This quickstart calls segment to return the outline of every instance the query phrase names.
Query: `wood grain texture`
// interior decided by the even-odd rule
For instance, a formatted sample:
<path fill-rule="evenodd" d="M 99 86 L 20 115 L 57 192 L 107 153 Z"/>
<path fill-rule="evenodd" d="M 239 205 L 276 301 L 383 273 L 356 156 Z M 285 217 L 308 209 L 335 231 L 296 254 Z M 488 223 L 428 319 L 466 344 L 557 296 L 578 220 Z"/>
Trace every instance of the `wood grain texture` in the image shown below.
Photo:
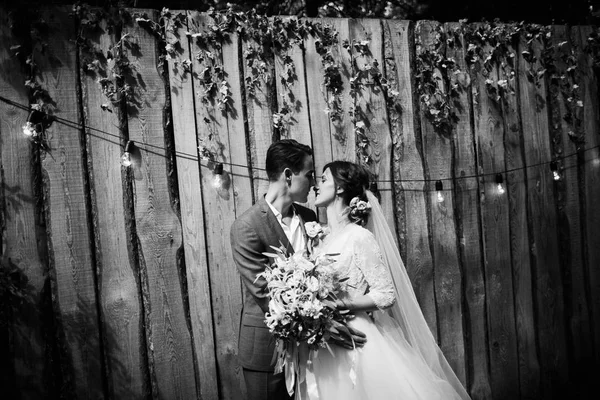
<path fill-rule="evenodd" d="M 226 380 L 220 375 L 222 390 L 226 398 L 236 399 L 246 397 L 241 368 L 235 358 L 237 354 L 238 332 L 242 309 L 242 286 L 231 252 L 228 231 L 235 217 L 239 216 L 253 205 L 253 188 L 249 170 L 243 166 L 252 164 L 247 152 L 248 144 L 243 117 L 241 83 L 243 81 L 241 64 L 237 61 L 242 58 L 240 38 L 237 34 L 232 34 L 230 43 L 223 45 L 222 61 L 228 78 L 232 83 L 232 112 L 227 114 L 227 126 L 229 142 L 229 158 L 233 163 L 231 168 L 232 178 L 232 196 L 235 214 L 229 214 L 222 222 L 226 232 L 222 245 L 225 251 L 220 254 L 222 269 L 217 276 L 221 283 L 226 301 L 223 305 L 222 330 L 227 332 L 228 341 L 226 351 L 231 360 L 230 364 L 234 369 L 228 371 L 228 376 Z"/>
<path fill-rule="evenodd" d="M 93 227 L 98 275 L 97 291 L 101 309 L 100 314 L 107 376 L 108 396 L 138 399 L 144 398 L 148 390 L 146 352 L 144 345 L 142 325 L 142 309 L 137 268 L 133 255 L 133 245 L 128 221 L 132 218 L 123 182 L 125 172 L 119 162 L 123 151 L 120 124 L 121 112 L 118 106 L 111 105 L 110 111 L 101 109 L 101 104 L 111 104 L 103 94 L 98 80 L 103 77 L 115 78 L 108 73 L 109 63 L 105 62 L 100 65 L 103 72 L 81 72 L 82 98 L 86 139 L 93 218 Z M 107 30 L 107 20 L 101 20 L 98 31 L 84 32 L 96 50 L 106 54 L 116 43 L 115 35 Z M 84 51 L 80 58 L 85 62 L 87 55 Z"/>
<path fill-rule="evenodd" d="M 434 284 L 437 309 L 439 337 L 440 346 L 459 379 L 466 387 L 466 370 L 464 344 L 461 273 L 459 265 L 456 232 L 456 228 L 454 220 L 454 205 L 452 180 L 444 180 L 444 202 L 438 202 L 434 185 L 429 185 L 429 205 L 428 216 L 431 233 L 430 241 L 434 263 Z M 425 160 L 425 176 L 432 180 L 448 178 L 451 173 L 453 159 L 452 138 L 436 132 L 421 110 L 422 143 Z M 421 22 L 416 26 L 423 46 L 429 46 L 433 41 L 437 24 L 432 22 Z"/>
<path fill-rule="evenodd" d="M 48 92 L 56 104 L 56 116 L 70 122 L 65 124 L 57 121 L 47 130 L 50 152 L 41 154 L 47 228 L 50 247 L 50 270 L 55 279 L 53 294 L 54 306 L 57 314 L 59 334 L 65 342 L 59 344 L 70 365 L 64 365 L 65 380 L 70 383 L 61 389 L 68 395 L 80 398 L 95 398 L 103 396 L 103 379 L 101 365 L 101 354 L 95 286 L 95 266 L 93 262 L 86 196 L 81 134 L 77 82 L 77 65 L 75 44 L 68 39 L 74 36 L 75 26 L 66 7 L 43 9 L 42 17 L 48 24 L 49 33 L 45 49 L 34 55 L 41 72 L 39 82 Z"/>
<path fill-rule="evenodd" d="M 418 300 L 425 317 L 434 337 L 438 338 L 437 315 L 435 301 L 433 275 L 433 261 L 429 241 L 429 225 L 424 223 L 427 219 L 427 210 L 422 153 L 422 140 L 418 110 L 415 106 L 415 102 L 411 101 L 412 91 L 411 60 L 408 54 L 413 46 L 412 27 L 390 26 L 391 42 L 398 45 L 394 49 L 394 59 L 397 64 L 397 72 L 398 88 L 402 109 L 401 120 L 402 134 L 394 146 L 398 154 L 398 167 L 394 166 L 396 173 L 401 172 L 401 189 L 405 197 L 403 207 L 405 218 L 406 233 L 403 238 L 401 230 L 399 240 L 400 248 L 405 248 L 404 261 Z M 398 35 L 401 40 L 394 40 Z"/>
<path fill-rule="evenodd" d="M 571 88 L 579 82 L 568 70 L 569 66 L 566 61 L 575 54 L 570 38 L 570 28 L 560 25 L 553 25 L 552 30 L 553 62 L 556 68 L 554 78 L 550 80 L 549 101 L 551 122 L 552 152 L 560 157 L 564 157 L 559 165 L 562 169 L 563 180 L 557 182 L 558 234 L 561 268 L 564 278 L 565 322 L 567 326 L 567 341 L 570 363 L 572 367 L 570 381 L 581 387 L 589 370 L 593 357 L 589 350 L 593 345 L 589 309 L 586 293 L 587 280 L 583 256 L 583 236 L 580 193 L 579 188 L 579 160 L 583 155 L 577 156 L 577 145 L 571 138 L 570 134 L 580 130 L 582 110 L 574 100 L 568 101 L 572 95 Z"/>
<path fill-rule="evenodd" d="M 277 101 L 272 96 L 276 96 L 273 55 L 270 49 L 262 49 L 253 39 L 244 37 L 242 41 L 242 56 L 245 91 L 244 103 L 246 107 L 246 112 L 248 135 L 254 186 L 254 198 L 258 198 L 266 193 L 269 183 L 265 168 L 266 152 L 271 143 L 276 139 L 273 124 L 273 115 L 276 111 L 272 105 Z M 264 62 L 265 75 L 258 79 L 253 95 L 249 92 L 248 80 L 258 76 L 260 71 L 261 62 Z M 265 56 L 265 61 L 255 60 L 247 56 L 256 50 Z"/>
<path fill-rule="evenodd" d="M 16 297 L 9 300 L 8 308 L 10 318 L 7 328 L 8 343 L 4 343 L 6 357 L 0 363 L 6 369 L 2 381 L 6 386 L 7 395 L 28 399 L 38 399 L 48 393 L 52 395 L 52 388 L 46 385 L 45 379 L 49 376 L 45 363 L 44 347 L 48 344 L 44 333 L 45 327 L 41 308 L 46 282 L 47 261 L 46 234 L 38 215 L 36 191 L 33 186 L 41 184 L 34 168 L 32 144 L 21 132 L 28 116 L 29 99 L 24 82 L 28 77 L 10 47 L 19 40 L 10 31 L 11 20 L 5 7 L 0 7 L 0 95 L 20 105 L 25 109 L 10 104 L 4 101 L 0 101 L 0 153 L 1 213 L 0 232 L 1 238 L 0 255 L 1 267 L 6 273 L 12 266 L 20 280 L 27 283 L 24 288 L 28 298 L 22 302 Z"/>
<path fill-rule="evenodd" d="M 158 69 L 158 49 L 156 39 L 147 31 L 136 24 L 124 26 L 123 33 L 130 35 L 129 43 L 124 50 L 124 57 L 135 66 L 134 72 L 125 80 L 134 88 L 134 96 L 127 109 L 129 139 L 135 142 L 139 153 L 133 167 L 133 182 L 135 219 L 142 283 L 142 294 L 144 301 L 146 340 L 154 396 L 168 398 L 189 399 L 197 396 L 195 374 L 193 363 L 191 339 L 186 320 L 177 261 L 177 253 L 182 245 L 182 227 L 170 201 L 166 160 L 164 108 L 166 104 L 165 83 Z M 157 13 L 152 10 L 134 10 L 140 13 L 146 13 L 152 21 L 157 19 Z"/>
<path fill-rule="evenodd" d="M 207 244 L 207 256 L 209 268 L 213 319 L 215 335 L 215 350 L 219 380 L 220 398 L 233 400 L 244 397 L 244 389 L 242 371 L 237 359 L 238 334 L 242 304 L 242 295 L 240 278 L 234 266 L 229 238 L 229 231 L 236 214 L 236 195 L 233 191 L 232 182 L 236 182 L 237 178 L 231 175 L 231 163 L 242 165 L 246 163 L 246 149 L 243 131 L 235 133 L 238 139 L 232 143 L 228 126 L 232 109 L 221 109 L 211 96 L 196 103 L 196 133 L 199 141 L 216 154 L 216 161 L 225 163 L 223 172 L 224 184 L 219 187 L 213 186 L 214 173 L 203 165 L 200 170 L 202 181 L 202 197 L 205 208 L 205 224 Z M 223 51 L 215 54 L 214 59 L 193 60 L 194 71 L 201 71 L 205 68 L 220 65 L 227 69 L 227 74 L 231 73 L 238 76 L 237 63 L 225 65 L 224 54 L 233 51 L 238 46 L 237 37 L 232 39 L 232 43 L 223 46 Z M 201 31 L 208 29 L 212 21 L 206 14 L 190 13 L 190 25 Z M 251 191 L 240 182 L 238 190 L 243 190 L 239 197 L 245 198 L 246 206 L 250 207 Z M 194 74 L 193 84 L 195 92 L 202 96 L 203 90 L 201 83 Z M 199 50 L 199 42 L 192 42 L 191 51 L 193 55 Z M 235 111 L 238 119 L 243 115 L 237 103 Z M 234 120 L 231 129 L 235 129 Z M 209 51 L 217 50 L 209 47 Z M 238 149 L 234 150 L 234 144 Z"/>
<path fill-rule="evenodd" d="M 485 285 L 487 279 L 483 262 L 483 250 L 481 245 L 480 206 L 480 186 L 476 176 L 479 170 L 476 162 L 477 158 L 475 140 L 477 134 L 471 121 L 471 117 L 474 107 L 472 89 L 473 82 L 465 58 L 466 45 L 463 37 L 459 32 L 455 46 L 446 46 L 446 58 L 455 59 L 459 71 L 451 76 L 451 84 L 457 85 L 458 91 L 457 103 L 461 106 L 456 108 L 457 122 L 453 138 L 454 144 L 454 172 L 456 188 L 455 203 L 457 231 L 460 260 L 462 267 L 464 279 L 466 308 L 465 312 L 468 316 L 465 327 L 469 334 L 466 346 L 468 353 L 468 388 L 473 399 L 490 399 L 497 394 L 492 392 L 491 379 L 492 375 L 489 371 L 490 359 L 488 345 L 488 322 L 486 318 L 486 302 L 489 298 Z M 448 23 L 443 26 L 449 37 L 455 37 L 454 32 L 460 28 L 457 23 Z M 505 274 L 510 277 L 509 270 Z"/>
<path fill-rule="evenodd" d="M 524 142 L 525 164 L 533 167 L 527 169 L 528 220 L 530 225 L 530 240 L 532 263 L 534 274 L 533 288 L 536 304 L 536 317 L 542 376 L 543 398 L 550 398 L 561 393 L 559 388 L 564 388 L 568 377 L 568 362 L 566 351 L 562 281 L 558 253 L 556 210 L 554 200 L 554 185 L 549 165 L 539 163 L 548 163 L 551 159 L 545 76 L 532 79 L 528 78 L 528 71 L 538 77 L 539 62 L 543 45 L 538 38 L 532 41 L 533 56 L 537 58 L 532 63 L 525 61 L 522 51 L 528 48 L 523 34 L 519 43 L 518 61 L 519 67 L 518 73 L 520 105 Z"/>
<path fill-rule="evenodd" d="M 582 88 L 581 97 L 583 104 L 583 118 L 582 127 L 585 134 L 585 148 L 590 150 L 585 151 L 583 159 L 583 190 L 585 217 L 584 223 L 585 227 L 585 249 L 584 256 L 587 260 L 587 272 L 589 300 L 591 307 L 593 326 L 595 361 L 596 369 L 600 364 L 600 272 L 597 267 L 600 263 L 600 234 L 596 231 L 600 225 L 600 208 L 597 204 L 600 197 L 600 145 L 600 113 L 598 109 L 599 100 L 598 91 L 598 78 L 593 69 L 591 56 L 581 50 L 586 48 L 588 38 L 592 32 L 593 27 L 587 26 L 573 28 L 573 35 L 577 42 L 579 59 L 578 63 L 581 69 L 580 83 Z M 579 29 L 579 35 L 575 34 Z"/>
<path fill-rule="evenodd" d="M 344 41 L 351 41 L 350 24 L 350 20 L 344 18 L 340 19 L 331 19 L 327 20 L 334 31 L 338 32 L 338 40 L 336 44 L 332 46 L 331 50 L 333 58 L 337 60 L 342 82 L 342 91 L 339 95 L 339 100 L 341 107 L 341 111 L 340 118 L 331 122 L 331 137 L 333 160 L 337 160 L 356 161 L 356 142 L 354 128 L 353 117 L 349 112 L 354 110 L 354 99 L 349 95 L 350 85 L 350 79 L 355 73 L 352 63 L 350 53 L 343 47 Z"/>
<path fill-rule="evenodd" d="M 285 125 L 280 135 L 282 139 L 290 138 L 307 145 L 312 146 L 312 139 L 310 125 L 310 108 L 307 91 L 307 80 L 305 74 L 304 50 L 300 45 L 303 41 L 293 42 L 290 50 L 275 51 L 274 58 L 274 67 L 277 98 L 277 108 L 278 112 L 285 108 L 291 110 L 287 116 Z M 301 204 L 316 211 L 314 204 L 315 194 L 311 189 L 309 193 L 307 202 Z M 281 20 L 287 24 L 296 19 L 292 17 L 286 17 Z"/>
<path fill-rule="evenodd" d="M 218 384 L 215 354 L 214 331 L 211 309 L 210 284 L 206 245 L 203 202 L 197 200 L 202 198 L 202 192 L 194 107 L 195 101 L 192 83 L 192 71 L 184 67 L 184 61 L 191 60 L 190 44 L 185 34 L 188 28 L 187 24 L 179 27 L 174 23 L 178 14 L 183 13 L 187 16 L 187 11 L 173 11 L 171 20 L 166 24 L 166 39 L 168 43 L 180 43 L 180 51 L 175 59 L 168 59 L 169 83 L 172 109 L 177 111 L 172 113 L 175 143 L 176 159 L 185 261 L 186 267 L 189 310 L 199 391 L 199 398 L 204 399 L 218 398 Z"/>
<path fill-rule="evenodd" d="M 304 60 L 306 80 L 306 87 L 310 125 L 310 129 L 313 152 L 313 156 L 315 171 L 315 178 L 318 184 L 323 171 L 323 166 L 333 159 L 331 140 L 331 132 L 330 119 L 327 111 L 328 105 L 327 101 L 331 95 L 325 86 L 324 81 L 324 67 L 321 56 L 316 49 L 315 42 L 317 37 L 310 35 L 304 40 Z M 319 23 L 323 26 L 329 24 L 328 20 L 324 19 L 305 19 L 310 23 Z M 327 224 L 326 213 L 322 210 L 318 210 L 318 216 L 320 223 Z"/>
<path fill-rule="evenodd" d="M 364 78 L 355 100 L 355 123 L 362 120 L 365 124 L 365 134 L 369 142 L 367 149 L 369 157 L 368 163 L 357 156 L 357 162 L 362 164 L 372 173 L 374 178 L 378 183 L 381 207 L 392 232 L 396 232 L 393 207 L 393 195 L 391 187 L 392 142 L 387 112 L 386 100 L 382 88 L 376 78 Z M 351 41 L 368 41 L 370 54 L 362 55 L 353 49 L 353 58 L 356 71 L 375 67 L 379 73 L 383 72 L 384 55 L 383 50 L 383 32 L 380 20 L 373 19 L 350 20 L 350 35 Z M 362 154 L 357 147 L 357 154 Z"/>
<path fill-rule="evenodd" d="M 532 288 L 533 273 L 529 254 L 530 250 L 527 207 L 526 171 L 523 149 L 523 130 L 518 100 L 518 89 L 519 65 L 513 58 L 517 53 L 517 48 L 508 45 L 508 53 L 514 56 L 501 60 L 507 67 L 499 69 L 499 78 L 507 81 L 510 92 L 505 98 L 502 109 L 505 129 L 504 148 L 505 152 L 506 178 L 506 189 L 509 201 L 510 249 L 514 291 L 515 314 L 519 359 L 520 394 L 522 399 L 535 399 L 540 398 L 540 368 L 536 340 L 536 333 L 534 303 Z"/>
<path fill-rule="evenodd" d="M 491 86 L 498 85 L 498 63 L 491 63 L 488 67 L 481 62 L 475 64 L 472 70 L 473 111 L 477 153 L 477 168 L 481 174 L 479 180 L 481 196 L 481 211 L 486 297 L 488 306 L 486 311 L 488 331 L 490 363 L 490 380 L 493 396 L 500 398 L 519 398 L 518 373 L 518 362 L 512 279 L 511 269 L 506 267 L 511 255 L 505 251 L 510 247 L 509 220 L 509 207 L 508 198 L 505 193 L 499 193 L 494 172 L 505 171 L 504 146 L 505 129 L 502 116 L 502 99 L 495 98 L 493 93 L 488 95 Z M 492 46 L 487 42 L 483 46 L 484 54 L 491 54 Z M 501 172 L 503 180 L 506 176 Z"/>
<path fill-rule="evenodd" d="M 383 46 L 382 78 L 386 80 L 389 88 L 386 97 L 386 105 L 388 117 L 391 143 L 390 148 L 390 155 L 391 169 L 389 175 L 391 182 L 386 187 L 391 191 L 392 211 L 390 218 L 390 224 L 394 225 L 397 236 L 396 240 L 402 257 L 406 260 L 406 216 L 404 208 L 405 194 L 402 188 L 402 172 L 400 168 L 400 162 L 402 154 L 402 139 L 404 135 L 410 134 L 409 130 L 414 130 L 415 124 L 415 99 L 413 95 L 414 82 L 410 74 L 406 74 L 414 63 L 414 49 L 408 44 L 413 42 L 413 25 L 408 21 L 399 21 L 392 23 L 382 20 Z M 400 94 L 401 87 L 406 88 L 404 94 L 406 98 L 395 99 L 393 92 Z"/>

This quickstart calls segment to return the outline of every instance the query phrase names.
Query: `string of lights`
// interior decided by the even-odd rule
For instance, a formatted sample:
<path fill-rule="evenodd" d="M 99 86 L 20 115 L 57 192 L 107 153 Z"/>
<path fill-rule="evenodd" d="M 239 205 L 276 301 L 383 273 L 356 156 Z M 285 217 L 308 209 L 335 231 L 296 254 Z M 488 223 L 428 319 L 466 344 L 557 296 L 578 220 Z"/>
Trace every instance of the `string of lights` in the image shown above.
<path fill-rule="evenodd" d="M 435 189 L 438 195 L 438 201 L 443 201 L 443 181 L 456 181 L 468 179 L 480 179 L 490 176 L 495 176 L 495 183 L 500 194 L 505 193 L 504 182 L 504 175 L 515 172 L 537 167 L 549 165 L 555 181 L 561 180 L 561 176 L 558 167 L 558 162 L 571 157 L 577 156 L 589 151 L 600 148 L 600 144 L 592 147 L 584 148 L 576 152 L 555 157 L 551 160 L 498 171 L 450 177 L 440 177 L 435 179 L 427 178 L 415 179 L 411 178 L 391 179 L 378 179 L 372 183 L 422 183 L 435 182 Z M 49 116 L 41 111 L 33 110 L 28 106 L 13 101 L 0 95 L 0 100 L 17 108 L 31 112 L 23 129 L 23 133 L 30 138 L 35 138 L 39 130 L 44 130 L 53 122 L 61 123 L 72 128 L 81 129 L 85 128 L 85 133 L 100 138 L 100 135 L 94 135 L 88 132 L 96 132 L 118 139 L 118 143 L 114 143 L 121 145 L 121 138 L 116 135 L 57 116 Z M 197 155 L 176 151 L 175 156 L 194 161 L 207 161 L 207 165 L 199 165 L 211 169 L 215 177 L 215 181 L 220 181 L 219 177 L 223 174 L 223 166 L 245 168 L 251 171 L 258 171 L 267 172 L 264 168 L 222 161 L 217 161 L 216 155 L 204 146 L 199 146 Z M 141 144 L 128 140 L 125 145 L 120 161 L 123 166 L 128 167 L 132 165 L 131 155 L 132 147 L 135 146 L 149 153 L 166 157 L 163 147 L 145 143 Z M 265 177 L 254 176 L 253 179 L 264 180 L 269 180 Z M 151 151 L 152 147 L 159 151 Z"/>

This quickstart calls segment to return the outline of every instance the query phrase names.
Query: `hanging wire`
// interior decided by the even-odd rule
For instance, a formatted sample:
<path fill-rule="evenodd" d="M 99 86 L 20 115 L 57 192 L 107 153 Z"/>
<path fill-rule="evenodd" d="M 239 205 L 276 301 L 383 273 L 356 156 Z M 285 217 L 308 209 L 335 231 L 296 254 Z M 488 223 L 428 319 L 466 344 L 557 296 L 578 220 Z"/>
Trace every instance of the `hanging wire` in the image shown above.
<path fill-rule="evenodd" d="M 595 149 L 600 148 L 600 144 L 576 152 L 556 157 L 549 161 L 544 161 L 533 164 L 520 167 L 485 173 L 469 175 L 463 175 L 456 177 L 443 177 L 427 179 L 378 179 L 373 182 L 382 183 L 424 182 L 453 181 L 490 176 L 497 176 L 497 174 L 506 174 L 527 169 L 546 165 L 550 165 L 553 172 L 557 172 L 557 162 Z M 53 116 L 54 122 L 60 123 L 69 127 L 77 129 L 85 128 L 87 134 L 91 136 L 103 139 L 101 136 L 92 134 L 87 132 L 88 130 L 95 132 L 121 140 L 120 136 L 92 127 L 83 125 L 77 122 L 56 116 Z M 155 145 L 136 142 L 136 147 L 144 150 L 148 153 L 160 156 L 166 157 L 163 152 L 165 148 Z M 245 168 L 252 171 L 262 171 L 266 172 L 266 169 L 250 165 L 239 164 L 231 162 L 220 161 L 220 163 L 227 166 Z M 30 107 L 13 101 L 0 95 L 0 100 L 17 108 L 24 110 L 29 111 Z M 175 156 L 194 161 L 200 160 L 197 155 L 176 151 Z M 268 178 L 255 176 L 253 179 L 264 180 L 268 180 Z M 116 144 L 121 145 L 121 142 L 110 142 Z M 152 148 L 160 151 L 151 151 Z M 204 167 L 210 168 L 208 165 Z"/>

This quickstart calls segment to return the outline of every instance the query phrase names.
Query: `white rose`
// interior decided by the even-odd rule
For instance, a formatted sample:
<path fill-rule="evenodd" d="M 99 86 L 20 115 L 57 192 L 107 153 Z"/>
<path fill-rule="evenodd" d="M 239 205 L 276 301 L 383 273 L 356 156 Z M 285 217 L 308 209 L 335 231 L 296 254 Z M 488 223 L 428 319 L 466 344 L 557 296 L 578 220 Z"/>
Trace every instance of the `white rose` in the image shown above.
<path fill-rule="evenodd" d="M 370 206 L 367 202 L 363 201 L 359 201 L 356 207 L 358 211 L 363 211 L 369 208 L 370 208 Z"/>
<path fill-rule="evenodd" d="M 314 238 L 318 236 L 318 234 L 323 232 L 323 230 L 321 226 L 318 222 L 313 221 L 305 223 L 305 229 L 308 237 L 310 238 Z"/>

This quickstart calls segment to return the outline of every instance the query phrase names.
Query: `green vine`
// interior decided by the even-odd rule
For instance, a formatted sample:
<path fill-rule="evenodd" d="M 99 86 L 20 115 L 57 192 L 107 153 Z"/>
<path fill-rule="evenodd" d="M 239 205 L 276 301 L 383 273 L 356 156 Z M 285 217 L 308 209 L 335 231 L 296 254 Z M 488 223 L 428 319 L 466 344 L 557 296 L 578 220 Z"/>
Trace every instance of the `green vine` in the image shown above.
<path fill-rule="evenodd" d="M 48 44 L 45 39 L 48 35 L 49 26 L 36 10 L 28 10 L 26 15 L 20 14 L 11 14 L 11 27 L 12 34 L 22 42 L 9 47 L 14 56 L 20 60 L 23 68 L 26 72 L 27 78 L 24 83 L 30 100 L 30 114 L 26 123 L 23 127 L 23 131 L 35 146 L 49 153 L 51 149 L 46 134 L 46 130 L 55 119 L 56 103 L 46 88 L 42 86 L 39 79 L 41 72 L 35 60 L 35 54 L 45 54 Z M 29 26 L 23 26 L 18 22 L 25 20 L 31 21 Z"/>
<path fill-rule="evenodd" d="M 279 108 L 272 116 L 273 127 L 284 137 L 292 121 L 296 103 L 292 90 L 299 77 L 289 50 L 294 46 L 303 46 L 306 39 L 312 36 L 323 67 L 323 85 L 327 106 L 325 111 L 333 123 L 340 122 L 347 111 L 353 123 L 359 157 L 367 164 L 371 162 L 369 135 L 370 123 L 368 113 L 360 108 L 357 100 L 363 90 L 382 91 L 388 109 L 400 110 L 399 92 L 383 77 L 379 61 L 373 58 L 369 48 L 370 39 L 345 41 L 341 45 L 349 52 L 354 74 L 350 77 L 348 92 L 355 105 L 348 111 L 342 107 L 343 81 L 341 63 L 336 57 L 335 46 L 339 45 L 339 34 L 330 24 L 277 17 L 269 18 L 252 11 L 239 13 L 231 7 L 223 11 L 210 10 L 211 24 L 203 31 L 187 30 L 186 37 L 196 41 L 200 50 L 192 56 L 203 65 L 203 71 L 193 71 L 203 90 L 199 93 L 202 103 L 214 102 L 223 113 L 232 109 L 232 94 L 222 62 L 216 56 L 235 32 L 250 43 L 242 53 L 247 69 L 244 85 L 246 96 L 252 99 L 261 86 L 274 84 L 273 54 L 280 58 L 283 67 L 277 78 L 283 90 Z M 446 30 L 437 24 L 432 43 L 426 46 L 417 41 L 416 64 L 416 90 L 424 115 L 439 133 L 449 134 L 458 120 L 459 98 L 465 87 L 453 77 L 461 72 L 456 60 L 446 55 L 446 51 L 463 44 L 466 64 L 484 75 L 487 95 L 497 104 L 516 93 L 516 56 L 514 49 L 521 43 L 521 55 L 529 67 L 525 72 L 528 80 L 539 86 L 545 78 L 557 83 L 568 109 L 565 118 L 572 128 L 569 134 L 575 142 L 582 142 L 581 114 L 583 105 L 578 82 L 578 61 L 573 49 L 558 56 L 568 66 L 565 73 L 558 73 L 554 66 L 556 54 L 550 42 L 551 34 L 548 27 L 532 24 L 502 24 L 498 22 L 473 24 L 461 21 L 457 28 Z M 129 14 L 124 8 L 92 9 L 84 3 L 75 3 L 72 14 L 78 22 L 77 46 L 81 49 L 83 73 L 94 75 L 107 102 L 100 105 L 106 113 L 123 104 L 135 108 L 136 66 L 126 58 L 126 54 L 135 52 L 137 46 L 128 34 L 122 34 L 125 26 L 134 22 L 157 38 L 160 50 L 159 67 L 163 68 L 167 59 L 187 73 L 192 72 L 192 60 L 181 58 L 182 48 L 177 32 L 187 24 L 186 15 L 163 8 L 156 22 L 144 13 Z M 56 105 L 36 78 L 36 65 L 33 59 L 33 51 L 20 44 L 11 47 L 14 53 L 21 56 L 30 71 L 30 77 L 25 83 L 32 97 L 33 108 L 51 116 Z M 99 32 L 100 24 L 119 39 L 110 49 L 103 51 L 90 39 L 91 35 Z M 592 56 L 596 72 L 600 67 L 600 31 L 596 28 L 589 37 L 586 49 Z M 46 46 L 43 21 L 33 23 L 33 38 L 39 52 Z M 34 139 L 42 148 L 49 149 L 41 135 Z M 535 53 L 536 43 L 542 43 L 543 52 Z M 490 72 L 497 67 L 501 77 Z"/>
<path fill-rule="evenodd" d="M 416 71 L 417 91 L 421 105 L 425 110 L 424 115 L 438 132 L 448 135 L 457 121 L 456 106 L 461 88 L 457 85 L 452 83 L 452 74 L 459 71 L 456 61 L 445 56 L 445 45 L 452 45 L 456 42 L 455 35 L 459 33 L 454 31 L 450 37 L 441 27 L 437 25 L 433 42 L 427 47 L 421 42 L 417 42 Z"/>
<path fill-rule="evenodd" d="M 468 43 L 465 56 L 466 64 L 472 69 L 481 71 L 485 79 L 486 92 L 489 98 L 498 103 L 502 100 L 506 100 L 508 95 L 516 95 L 515 54 L 513 50 L 516 46 L 522 26 L 518 25 L 501 24 L 497 22 L 474 25 L 461 24 L 461 30 L 464 34 L 465 43 Z M 499 79 L 489 74 L 497 67 L 503 79 Z"/>
<path fill-rule="evenodd" d="M 338 122 L 342 120 L 343 112 L 341 97 L 343 90 L 343 82 L 340 63 L 335 58 L 333 54 L 333 46 L 338 44 L 338 33 L 330 24 L 324 24 L 318 23 L 314 25 L 313 37 L 315 36 L 314 42 L 316 51 L 320 56 L 324 71 L 323 80 L 323 85 L 325 88 L 324 94 L 327 105 L 325 110 L 332 122 Z"/>

